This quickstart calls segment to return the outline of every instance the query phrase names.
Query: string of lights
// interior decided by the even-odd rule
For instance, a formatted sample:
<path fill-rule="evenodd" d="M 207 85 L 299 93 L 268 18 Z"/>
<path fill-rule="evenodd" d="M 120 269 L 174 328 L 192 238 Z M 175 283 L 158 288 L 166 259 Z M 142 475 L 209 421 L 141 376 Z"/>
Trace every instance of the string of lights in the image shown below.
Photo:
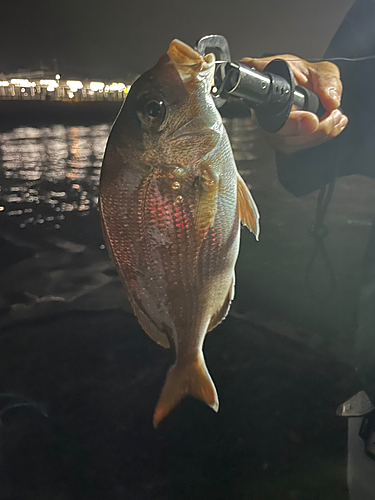
<path fill-rule="evenodd" d="M 65 101 L 74 100 L 78 101 L 91 100 L 123 100 L 131 87 L 123 82 L 110 82 L 70 80 L 62 79 L 60 74 L 56 74 L 54 78 L 35 78 L 27 77 L 9 78 L 0 79 L 0 100 L 24 99 L 27 100 L 56 100 Z"/>

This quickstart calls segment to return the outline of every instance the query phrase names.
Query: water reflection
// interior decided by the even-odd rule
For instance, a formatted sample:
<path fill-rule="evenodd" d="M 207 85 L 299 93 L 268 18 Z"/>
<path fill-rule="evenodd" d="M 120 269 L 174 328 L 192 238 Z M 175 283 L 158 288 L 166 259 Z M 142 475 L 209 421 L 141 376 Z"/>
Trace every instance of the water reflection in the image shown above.
<path fill-rule="evenodd" d="M 69 127 L 61 125 L 39 128 L 21 127 L 0 135 L 0 146 L 2 165 L 0 172 L 1 195 L 0 200 L 0 217 L 6 216 L 12 222 L 23 228 L 31 224 L 52 224 L 56 229 L 60 228 L 66 212 L 76 212 L 80 216 L 87 215 L 91 209 L 97 207 L 101 164 L 110 127 L 109 123 L 87 127 L 83 126 Z M 254 131 L 254 126 L 251 120 L 237 119 L 227 119 L 225 125 L 231 138 L 236 160 L 255 160 L 252 137 Z M 240 173 L 247 175 L 245 171 Z"/>
<path fill-rule="evenodd" d="M 0 135 L 0 146 L 2 165 L 0 172 L 1 193 L 0 206 L 1 215 L 10 218 L 21 227 L 25 227 L 29 224 L 51 224 L 58 230 L 66 212 L 76 212 L 82 216 L 88 214 L 90 209 L 97 206 L 100 169 L 110 125 L 102 124 L 89 127 L 68 127 L 60 125 L 40 128 L 22 127 Z"/>

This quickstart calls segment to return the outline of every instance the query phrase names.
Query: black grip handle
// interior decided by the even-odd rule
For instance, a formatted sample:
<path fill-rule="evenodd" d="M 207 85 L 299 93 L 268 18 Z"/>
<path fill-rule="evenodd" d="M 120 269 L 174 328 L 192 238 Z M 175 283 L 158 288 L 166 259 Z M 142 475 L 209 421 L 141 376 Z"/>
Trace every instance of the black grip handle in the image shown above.
<path fill-rule="evenodd" d="M 281 59 L 273 59 L 261 72 L 240 63 L 227 62 L 215 70 L 215 85 L 217 92 L 214 97 L 219 97 L 223 100 L 230 96 L 242 99 L 249 107 L 254 109 L 260 126 L 266 131 L 273 133 L 278 131 L 286 123 L 293 105 L 298 109 L 315 113 L 320 119 L 326 112 L 318 96 L 313 91 L 301 86 L 295 86 L 293 73 L 287 62 Z"/>
<path fill-rule="evenodd" d="M 296 86 L 294 92 L 294 103 L 299 109 L 311 112 L 315 114 L 320 118 L 326 113 L 325 109 L 316 93 L 304 87 L 300 86 Z"/>
<path fill-rule="evenodd" d="M 313 91 L 301 86 L 295 86 L 293 73 L 287 62 L 281 59 L 273 59 L 264 69 L 263 74 L 268 74 L 270 81 L 269 91 L 267 93 L 267 98 L 262 106 L 256 110 L 258 121 L 261 127 L 268 132 L 276 132 L 286 123 L 293 105 L 299 109 L 311 112 L 321 118 L 326 112 L 318 96 Z"/>

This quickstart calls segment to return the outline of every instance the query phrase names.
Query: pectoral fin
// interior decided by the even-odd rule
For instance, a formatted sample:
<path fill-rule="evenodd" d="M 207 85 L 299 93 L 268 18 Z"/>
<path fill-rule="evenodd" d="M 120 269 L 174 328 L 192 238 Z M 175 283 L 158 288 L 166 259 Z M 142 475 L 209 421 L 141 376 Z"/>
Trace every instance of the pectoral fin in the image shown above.
<path fill-rule="evenodd" d="M 256 205 L 249 190 L 241 176 L 237 173 L 237 205 L 240 219 L 243 224 L 249 228 L 252 233 L 254 233 L 256 239 L 259 240 L 259 236 L 260 230 L 259 220 L 260 216 Z"/>
<path fill-rule="evenodd" d="M 211 166 L 203 163 L 202 162 L 200 175 L 198 179 L 197 186 L 195 209 L 195 228 L 198 242 L 202 242 L 206 234 L 209 227 L 213 222 L 215 214 L 217 191 L 217 180 L 213 174 Z"/>

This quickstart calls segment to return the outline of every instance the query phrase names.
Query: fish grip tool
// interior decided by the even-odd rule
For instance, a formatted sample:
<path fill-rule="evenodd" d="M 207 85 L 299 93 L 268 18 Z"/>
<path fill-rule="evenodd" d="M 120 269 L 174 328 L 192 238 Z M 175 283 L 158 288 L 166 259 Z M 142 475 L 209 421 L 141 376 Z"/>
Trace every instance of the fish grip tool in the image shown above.
<path fill-rule="evenodd" d="M 316 114 L 320 117 L 324 114 L 325 110 L 316 94 L 304 87 L 295 85 L 293 73 L 287 62 L 281 59 L 274 59 L 266 66 L 263 72 L 259 72 L 254 68 L 250 68 L 240 63 L 231 61 L 229 45 L 225 37 L 221 35 L 207 35 L 200 39 L 196 45 L 197 52 L 203 56 L 207 53 L 207 49 L 214 49 L 219 55 L 217 66 L 215 70 L 214 83 L 212 94 L 215 104 L 219 108 L 231 97 L 242 99 L 250 108 L 254 109 L 259 125 L 267 132 L 277 132 L 286 123 L 293 105 L 302 110 L 309 111 Z"/>

